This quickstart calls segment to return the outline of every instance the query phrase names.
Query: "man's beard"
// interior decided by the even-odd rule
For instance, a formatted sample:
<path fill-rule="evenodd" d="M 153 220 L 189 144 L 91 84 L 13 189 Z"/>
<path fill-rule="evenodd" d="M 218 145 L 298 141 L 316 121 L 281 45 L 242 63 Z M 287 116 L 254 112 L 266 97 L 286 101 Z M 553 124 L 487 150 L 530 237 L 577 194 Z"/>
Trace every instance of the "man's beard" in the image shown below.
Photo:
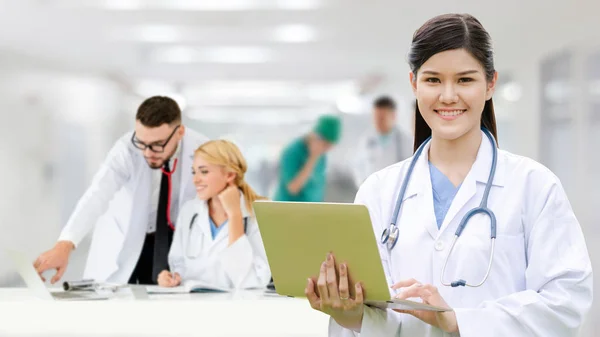
<path fill-rule="evenodd" d="M 149 162 L 147 158 L 146 161 L 146 162 L 148 166 L 152 169 L 159 169 L 163 167 L 165 162 L 164 160 L 158 164 L 152 163 Z"/>
<path fill-rule="evenodd" d="M 144 157 L 148 165 L 151 169 L 159 169 L 163 167 L 167 161 L 171 159 L 171 158 L 174 154 L 175 150 L 173 150 L 173 151 L 169 157 L 165 159 L 159 158 L 152 158 Z M 161 161 L 158 164 L 150 163 L 149 159 L 157 159 Z"/>

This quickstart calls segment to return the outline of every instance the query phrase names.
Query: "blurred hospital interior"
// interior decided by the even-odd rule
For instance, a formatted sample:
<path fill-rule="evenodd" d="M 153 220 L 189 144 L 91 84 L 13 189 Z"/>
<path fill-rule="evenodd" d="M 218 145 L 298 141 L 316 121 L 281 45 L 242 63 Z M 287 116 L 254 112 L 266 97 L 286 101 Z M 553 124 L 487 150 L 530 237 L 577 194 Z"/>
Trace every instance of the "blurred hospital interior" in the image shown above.
<path fill-rule="evenodd" d="M 409 84 L 406 57 L 414 31 L 429 17 L 446 12 L 470 13 L 477 17 L 492 36 L 499 79 L 494 97 L 500 148 L 533 158 L 549 167 L 561 180 L 582 227 L 595 270 L 600 270 L 600 177 L 597 171 L 600 161 L 600 3 L 596 0 L 554 1 L 530 0 L 479 1 L 475 0 L 452 1 L 434 0 L 419 3 L 385 0 L 85 0 L 0 0 L 0 145 L 2 157 L 3 196 L 0 205 L 0 245 L 19 247 L 32 258 L 52 247 L 77 202 L 116 139 L 134 127 L 136 109 L 145 98 L 160 94 L 174 98 L 182 109 L 185 125 L 212 138 L 226 138 L 239 145 L 248 162 L 247 181 L 261 194 L 272 198 L 278 179 L 278 158 L 284 146 L 309 131 L 319 116 L 332 113 L 342 119 L 342 139 L 328 157 L 326 201 L 353 202 L 357 188 L 351 172 L 359 137 L 373 127 L 372 103 L 377 98 L 386 94 L 397 103 L 396 127 L 411 138 L 415 99 Z M 91 237 L 87 237 L 73 254 L 65 278 L 80 279 Z M 0 287 L 23 286 L 22 280 L 5 257 L 0 254 Z M 600 300 L 596 299 L 581 336 L 593 337 L 599 329 Z"/>

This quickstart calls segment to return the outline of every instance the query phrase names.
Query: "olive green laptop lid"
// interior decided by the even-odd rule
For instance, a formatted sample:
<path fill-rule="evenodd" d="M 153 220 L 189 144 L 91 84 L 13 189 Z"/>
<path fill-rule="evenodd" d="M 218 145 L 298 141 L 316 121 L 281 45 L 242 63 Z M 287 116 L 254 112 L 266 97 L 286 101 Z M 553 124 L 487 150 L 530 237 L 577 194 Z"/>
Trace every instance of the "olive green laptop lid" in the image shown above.
<path fill-rule="evenodd" d="M 375 237 L 367 208 L 363 205 L 354 204 L 312 203 L 257 201 L 253 205 L 277 293 L 288 296 L 305 297 L 304 290 L 309 277 L 318 278 L 321 264 L 326 258 L 329 251 L 334 253 L 337 265 L 342 262 L 346 262 L 348 266 L 351 296 L 354 296 L 354 284 L 362 281 L 365 300 L 384 301 L 391 299 Z"/>
<path fill-rule="evenodd" d="M 407 300 L 392 299 L 383 268 L 377 242 L 366 206 L 357 204 L 275 202 L 269 201 L 256 201 L 253 205 L 277 293 L 281 295 L 296 297 L 306 297 L 304 291 L 309 277 L 318 278 L 321 264 L 326 259 L 328 252 L 333 252 L 336 258 L 336 264 L 346 262 L 348 266 L 351 298 L 355 296 L 354 283 L 361 282 L 363 286 L 365 304 L 385 309 L 426 310 L 431 311 L 447 311 L 452 309 L 433 306 L 419 302 Z"/>

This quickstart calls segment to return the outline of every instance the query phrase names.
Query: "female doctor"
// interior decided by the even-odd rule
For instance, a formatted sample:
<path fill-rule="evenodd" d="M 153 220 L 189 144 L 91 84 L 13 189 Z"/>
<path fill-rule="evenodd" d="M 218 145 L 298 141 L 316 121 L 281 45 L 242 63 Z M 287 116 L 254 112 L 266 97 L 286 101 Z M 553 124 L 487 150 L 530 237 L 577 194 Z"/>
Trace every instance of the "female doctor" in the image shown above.
<path fill-rule="evenodd" d="M 417 100 L 415 137 L 415 156 L 386 168 L 370 176 L 359 189 L 355 202 L 366 205 L 376 234 L 391 296 L 451 309 L 445 312 L 380 310 L 364 306 L 360 284 L 348 285 L 347 276 L 351 267 L 339 262 L 331 255 L 322 263 L 318 280 L 307 280 L 306 294 L 312 307 L 330 315 L 330 336 L 538 336 L 575 336 L 592 303 L 592 270 L 582 231 L 558 178 L 549 170 L 535 161 L 496 149 L 496 128 L 492 98 L 497 77 L 494 66 L 490 37 L 478 20 L 469 15 L 448 14 L 436 17 L 425 23 L 414 35 L 408 59 L 411 68 L 410 81 Z M 457 229 L 468 212 L 480 206 L 487 207 L 491 212 L 479 212 L 470 218 L 456 239 Z M 495 217 L 496 240 L 491 240 L 492 224 L 489 214 Z M 394 217 L 398 198 L 401 203 L 398 215 Z M 349 286 L 355 286 L 355 296 L 350 297 Z M 399 195 L 404 181 L 407 188 Z"/>
<path fill-rule="evenodd" d="M 196 187 L 197 197 L 182 206 L 169 255 L 170 272 L 165 270 L 159 274 L 158 281 L 159 286 L 174 287 L 187 280 L 200 281 L 204 284 L 220 288 L 236 289 L 243 288 L 264 288 L 269 282 L 271 275 L 259 230 L 251 206 L 253 201 L 262 198 L 256 194 L 243 179 L 247 168 L 246 162 L 237 146 L 227 140 L 216 140 L 205 143 L 196 150 L 193 163 L 193 181 Z"/>

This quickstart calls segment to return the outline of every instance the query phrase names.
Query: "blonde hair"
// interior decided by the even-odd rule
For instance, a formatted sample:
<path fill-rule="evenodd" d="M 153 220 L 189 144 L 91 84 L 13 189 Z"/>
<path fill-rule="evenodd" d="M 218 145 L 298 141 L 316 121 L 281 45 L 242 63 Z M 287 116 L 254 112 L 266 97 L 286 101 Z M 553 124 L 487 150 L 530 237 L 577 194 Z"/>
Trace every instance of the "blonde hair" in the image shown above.
<path fill-rule="evenodd" d="M 247 170 L 247 163 L 240 150 L 234 143 L 226 140 L 210 140 L 202 145 L 195 151 L 194 156 L 201 156 L 209 163 L 222 166 L 227 170 L 236 173 L 236 177 L 234 182 L 241 190 L 243 194 L 247 209 L 251 214 L 253 213 L 252 204 L 255 200 L 262 200 L 267 198 L 257 194 L 248 184 L 244 179 L 245 174 Z"/>

